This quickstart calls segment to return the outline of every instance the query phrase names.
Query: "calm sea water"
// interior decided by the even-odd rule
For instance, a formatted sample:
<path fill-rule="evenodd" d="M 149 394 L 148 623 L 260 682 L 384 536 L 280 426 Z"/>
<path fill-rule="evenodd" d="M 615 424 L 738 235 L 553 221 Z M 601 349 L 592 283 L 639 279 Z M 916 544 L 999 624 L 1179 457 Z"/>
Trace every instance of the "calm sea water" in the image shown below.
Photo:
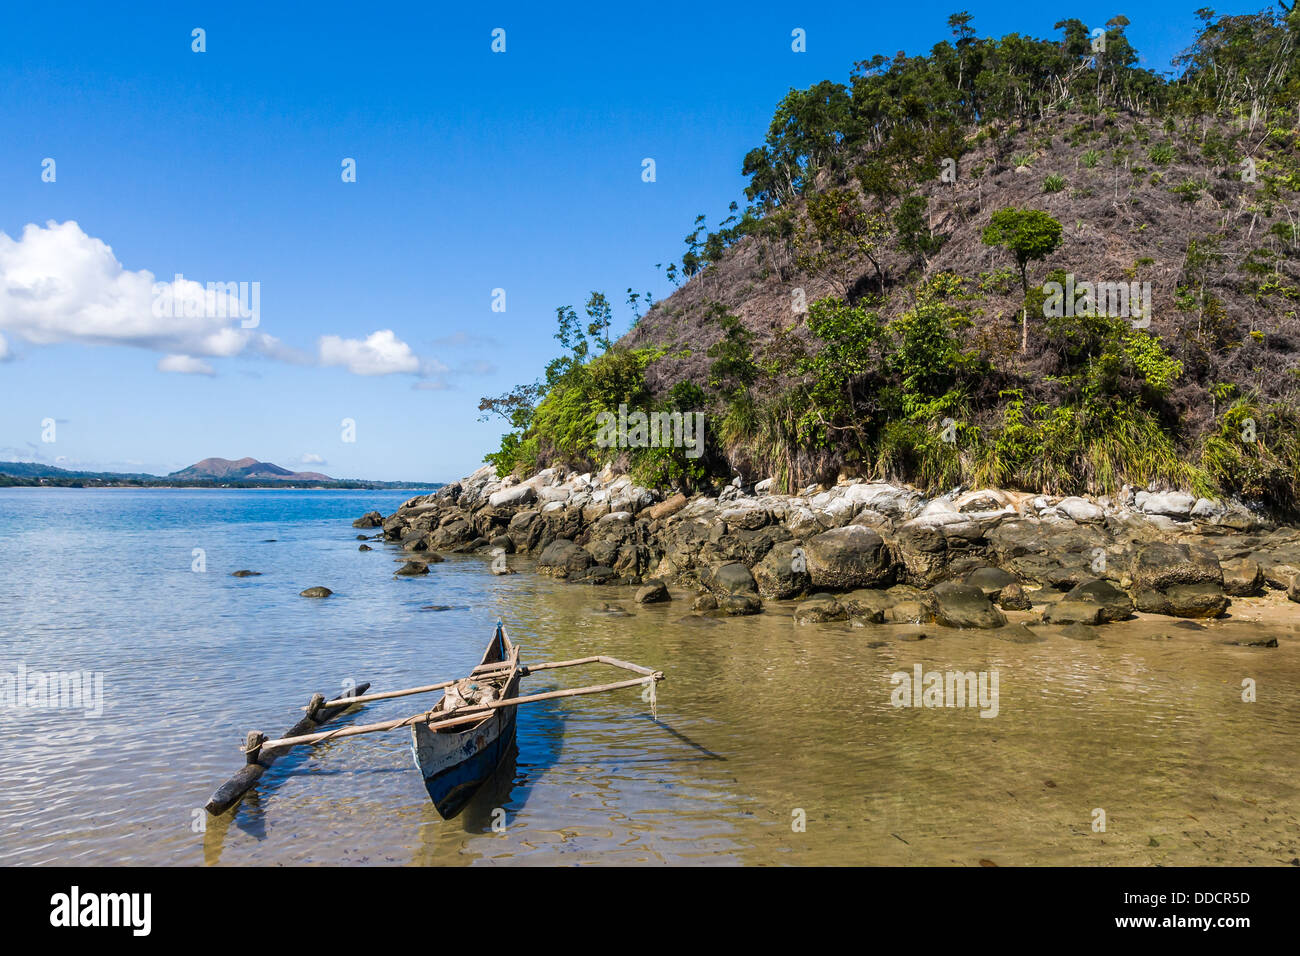
<path fill-rule="evenodd" d="M 453 556 L 420 579 L 393 578 L 400 554 L 389 545 L 360 553 L 351 520 L 372 507 L 388 514 L 411 493 L 14 489 L 0 491 L 0 670 L 102 672 L 104 712 L 0 708 L 0 864 L 657 864 L 979 864 L 1284 864 L 1300 855 L 1298 607 L 1276 598 L 1235 605 L 1233 618 L 1194 632 L 1157 619 L 1105 628 L 1098 640 L 1079 643 L 1047 629 L 1043 644 L 1013 644 L 989 634 L 930 629 L 927 641 L 906 641 L 897 627 L 794 626 L 788 605 L 773 604 L 759 617 L 717 621 L 690 616 L 688 594 L 667 605 L 637 607 L 629 590 L 564 585 L 532 574 L 525 558 L 510 558 L 521 574 L 493 577 L 482 558 Z M 460 817 L 441 822 L 426 797 L 404 732 L 334 742 L 279 762 L 235 811 L 212 821 L 199 808 L 243 760 L 237 749 L 250 728 L 278 735 L 296 720 L 312 691 L 336 693 L 347 679 L 369 680 L 377 692 L 461 675 L 478 660 L 500 617 L 530 662 L 605 653 L 665 670 L 656 723 L 636 690 L 524 707 L 519 717 L 518 750 Z M 978 709 L 898 709 L 890 705 L 890 673 L 923 668 L 999 672 L 999 716 L 980 719 Z M 600 668 L 528 677 L 530 693 L 606 678 Z M 367 722 L 415 713 L 434 701 L 412 698 L 369 705 L 359 717 Z M 1232 647 L 1225 641 L 1278 636 L 1278 649 Z M 300 599 L 297 592 L 317 584 L 337 592 L 327 600 Z M 1257 701 L 1242 701 L 1244 679 L 1256 682 Z"/>

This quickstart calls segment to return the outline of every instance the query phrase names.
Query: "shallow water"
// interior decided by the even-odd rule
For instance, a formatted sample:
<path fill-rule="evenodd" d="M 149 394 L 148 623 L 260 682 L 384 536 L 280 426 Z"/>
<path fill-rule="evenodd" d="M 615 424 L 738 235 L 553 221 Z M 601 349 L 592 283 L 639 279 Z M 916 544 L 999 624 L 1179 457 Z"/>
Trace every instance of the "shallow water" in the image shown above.
<path fill-rule="evenodd" d="M 1155 618 L 1107 627 L 1092 641 L 1074 641 L 1048 628 L 1044 643 L 1016 644 L 992 634 L 926 628 L 927 640 L 903 640 L 915 627 L 796 626 L 782 603 L 755 617 L 720 620 L 693 617 L 688 593 L 665 605 L 637 606 L 630 589 L 571 586 L 529 573 L 527 558 L 510 558 L 519 575 L 493 577 L 481 557 L 452 555 L 423 578 L 396 579 L 393 546 L 360 553 L 351 520 L 372 507 L 389 514 L 409 492 L 356 492 L 14 489 L 0 491 L 0 671 L 102 671 L 103 716 L 66 709 L 0 709 L 0 864 L 502 864 L 1171 864 L 1287 864 L 1300 855 L 1297 732 L 1300 722 L 1299 607 L 1277 598 L 1235 604 L 1232 618 L 1195 631 Z M 519 716 L 518 751 L 457 819 L 438 819 L 413 768 L 407 732 L 336 741 L 278 763 L 236 810 L 212 821 L 198 808 L 243 761 L 237 749 L 249 728 L 277 735 L 295 721 L 312 691 L 337 692 L 345 679 L 369 680 L 376 692 L 460 675 L 476 663 L 500 616 L 528 662 L 606 654 L 665 670 L 655 722 L 637 690 L 530 705 Z M 895 708 L 890 674 L 923 669 L 998 672 L 998 714 L 982 719 L 978 708 Z M 537 674 L 524 682 L 528 693 L 612 678 L 598 668 Z M 375 703 L 346 721 L 402 717 L 434 702 L 424 697 Z M 337 592 L 325 601 L 299 598 L 298 591 L 322 583 Z M 1273 635 L 1278 648 L 1227 646 Z M 1256 681 L 1257 701 L 1242 702 L 1242 680 Z M 207 571 L 193 571 L 194 549 L 203 549 Z M 604 601 L 622 607 L 629 616 L 601 612 Z M 241 567 L 264 573 L 233 579 Z"/>

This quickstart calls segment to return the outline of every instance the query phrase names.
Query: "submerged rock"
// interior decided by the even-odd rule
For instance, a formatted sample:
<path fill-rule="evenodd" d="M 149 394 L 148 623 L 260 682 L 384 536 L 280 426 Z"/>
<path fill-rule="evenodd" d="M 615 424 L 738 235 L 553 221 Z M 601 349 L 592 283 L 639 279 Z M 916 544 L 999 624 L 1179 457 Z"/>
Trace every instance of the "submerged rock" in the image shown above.
<path fill-rule="evenodd" d="M 849 615 L 847 609 L 831 595 L 822 593 L 815 595 L 799 604 L 794 610 L 794 622 L 801 624 L 818 623 L 847 620 Z"/>
<path fill-rule="evenodd" d="M 412 561 L 408 561 L 394 573 L 399 576 L 410 576 L 427 575 L 429 571 L 428 565 L 422 562 Z"/>
<path fill-rule="evenodd" d="M 231 573 L 231 576 L 238 577 L 243 577 L 260 576 L 262 572 L 258 572 L 245 569 L 241 569 Z"/>
<path fill-rule="evenodd" d="M 300 592 L 300 596 L 311 598 L 325 598 L 334 594 L 329 588 L 322 586 L 312 586 Z"/>
<path fill-rule="evenodd" d="M 1069 591 L 1056 608 L 1052 610 L 1054 614 L 1064 605 L 1074 603 L 1094 605 L 1099 609 L 1097 623 L 1106 623 L 1123 620 L 1131 616 L 1134 606 L 1133 599 L 1124 591 L 1109 581 L 1101 579 L 1094 579 L 1080 584 Z"/>

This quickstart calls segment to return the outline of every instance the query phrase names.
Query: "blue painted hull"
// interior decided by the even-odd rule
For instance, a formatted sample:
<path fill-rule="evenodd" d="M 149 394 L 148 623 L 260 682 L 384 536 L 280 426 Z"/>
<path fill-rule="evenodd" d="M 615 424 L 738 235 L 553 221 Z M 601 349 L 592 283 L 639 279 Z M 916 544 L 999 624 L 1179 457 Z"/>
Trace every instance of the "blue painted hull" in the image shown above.
<path fill-rule="evenodd" d="M 503 725 L 495 738 L 463 762 L 442 770 L 424 778 L 424 784 L 438 814 L 444 819 L 451 819 L 460 813 L 500 764 L 515 740 L 515 708 L 507 709 L 508 716 L 494 716 L 492 720 L 500 720 Z"/>
<path fill-rule="evenodd" d="M 514 744 L 516 731 L 516 707 L 495 709 L 489 716 L 466 728 L 450 727 L 435 731 L 424 724 L 412 725 L 412 749 L 414 760 L 437 812 L 446 820 L 461 812 L 479 788 L 493 773 Z M 485 651 L 480 667 L 501 662 L 514 662 L 509 670 L 495 684 L 500 690 L 500 700 L 517 697 L 520 675 L 517 652 L 504 633 L 504 629 L 499 623 L 497 632 Z M 444 713 L 447 701 L 446 696 L 429 714 L 434 722 Z"/>

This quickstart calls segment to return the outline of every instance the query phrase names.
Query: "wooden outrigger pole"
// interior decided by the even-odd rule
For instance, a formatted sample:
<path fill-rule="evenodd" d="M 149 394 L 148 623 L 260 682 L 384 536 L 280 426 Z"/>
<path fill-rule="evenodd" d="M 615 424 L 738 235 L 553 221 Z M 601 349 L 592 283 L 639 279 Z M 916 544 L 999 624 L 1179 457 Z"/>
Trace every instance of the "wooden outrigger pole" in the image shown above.
<path fill-rule="evenodd" d="M 664 678 L 664 674 L 621 662 L 614 665 L 645 672 L 645 676 L 607 684 L 548 692 L 496 701 L 457 710 L 454 717 L 439 720 L 431 719 L 430 712 L 424 712 L 401 719 L 296 736 L 290 736 L 260 743 L 260 747 L 281 749 L 372 733 L 386 732 L 426 721 L 429 729 L 434 730 L 478 721 L 494 710 L 533 702 L 607 692 L 640 685 L 653 685 Z M 391 692 L 386 696 L 393 697 L 425 692 L 417 687 L 408 691 Z M 613 659 L 593 658 L 582 662 L 597 661 L 610 664 Z M 543 668 L 538 666 L 526 670 L 530 672 Z M 566 666 L 562 664 L 551 664 L 547 667 Z"/>
<path fill-rule="evenodd" d="M 488 680 L 508 674 L 522 676 L 547 670 L 592 664 L 602 664 L 633 672 L 637 677 L 615 682 L 487 701 L 444 711 L 437 707 L 400 719 L 325 731 L 317 730 L 323 723 L 352 706 L 443 690 L 458 684 L 460 680 L 450 680 L 398 690 L 366 694 L 369 684 L 359 685 L 353 693 L 325 702 L 321 694 L 315 695 L 305 709 L 308 714 L 279 738 L 270 741 L 259 730 L 248 733 L 243 751 L 247 764 L 212 796 L 205 807 L 210 814 L 217 815 L 232 807 L 257 781 L 274 760 L 294 747 L 367 734 L 387 732 L 420 723 L 430 732 L 478 722 L 491 714 L 523 704 L 613 691 L 643 685 L 648 687 L 652 713 L 657 716 L 656 684 L 665 678 L 662 672 L 603 655 L 527 666 L 519 663 L 516 648 L 512 659 L 479 665 L 470 672 L 469 680 Z"/>
<path fill-rule="evenodd" d="M 247 760 L 245 765 L 213 794 L 205 806 L 209 814 L 218 815 L 237 803 L 247 791 L 255 785 L 262 775 L 287 748 L 264 747 L 265 736 L 256 731 L 248 734 L 244 750 Z M 354 704 L 358 695 L 364 694 L 371 684 L 367 682 L 359 685 L 352 691 L 326 702 L 322 694 L 315 694 L 305 708 L 308 713 L 286 732 L 286 737 L 304 734 L 316 729 Z"/>

